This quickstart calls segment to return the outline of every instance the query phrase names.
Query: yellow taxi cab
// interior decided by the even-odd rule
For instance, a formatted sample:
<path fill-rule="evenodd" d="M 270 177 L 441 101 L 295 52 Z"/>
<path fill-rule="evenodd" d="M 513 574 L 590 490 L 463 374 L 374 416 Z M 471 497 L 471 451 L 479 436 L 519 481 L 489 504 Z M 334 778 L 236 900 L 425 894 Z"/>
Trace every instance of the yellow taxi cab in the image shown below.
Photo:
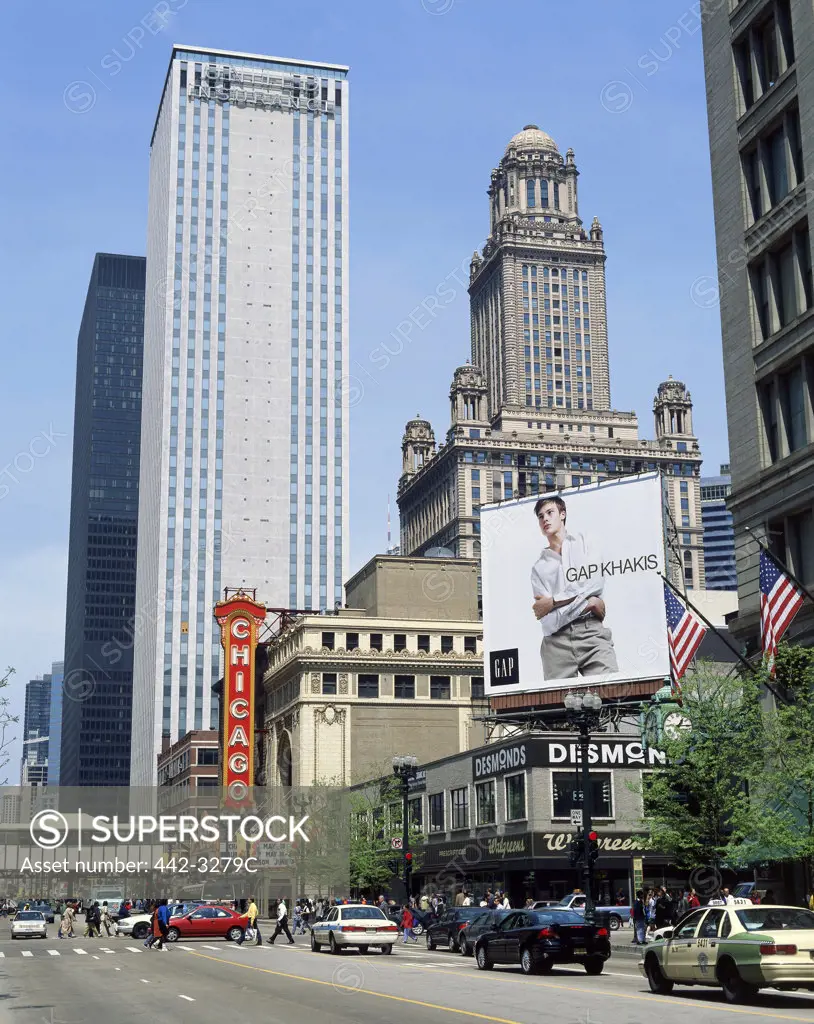
<path fill-rule="evenodd" d="M 702 985 L 722 988 L 725 1000 L 731 1003 L 747 1002 L 762 988 L 814 990 L 814 913 L 804 908 L 790 906 L 754 905 L 748 899 L 697 908 L 679 921 L 671 932 L 648 946 L 639 966 L 653 993 L 669 995 L 675 984 Z"/>

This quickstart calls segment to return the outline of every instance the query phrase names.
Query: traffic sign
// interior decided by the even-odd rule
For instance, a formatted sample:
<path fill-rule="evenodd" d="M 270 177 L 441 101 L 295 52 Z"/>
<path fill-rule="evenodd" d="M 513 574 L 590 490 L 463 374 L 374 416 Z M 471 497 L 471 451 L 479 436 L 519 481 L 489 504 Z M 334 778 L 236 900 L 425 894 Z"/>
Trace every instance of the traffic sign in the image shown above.
<path fill-rule="evenodd" d="M 582 809 L 572 809 L 570 813 L 570 821 L 571 825 L 578 826 L 582 826 L 583 822 L 583 813 Z"/>
<path fill-rule="evenodd" d="M 391 848 L 395 850 L 399 850 L 403 849 L 403 839 L 400 837 L 392 837 L 391 840 Z"/>

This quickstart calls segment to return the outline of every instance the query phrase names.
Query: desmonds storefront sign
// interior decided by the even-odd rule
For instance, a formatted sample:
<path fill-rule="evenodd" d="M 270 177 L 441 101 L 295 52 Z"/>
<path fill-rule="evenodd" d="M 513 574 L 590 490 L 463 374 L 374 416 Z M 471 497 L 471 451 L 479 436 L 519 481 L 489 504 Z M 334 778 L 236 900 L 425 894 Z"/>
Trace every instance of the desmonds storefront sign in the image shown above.
<path fill-rule="evenodd" d="M 568 737 L 556 740 L 536 737 L 513 744 L 498 746 L 491 750 L 473 756 L 473 776 L 476 781 L 517 771 L 530 767 L 575 767 L 581 764 L 581 750 L 579 742 Z M 666 755 L 662 752 L 651 748 L 646 750 L 639 740 L 621 737 L 617 739 L 601 739 L 591 742 L 588 748 L 588 762 L 590 766 L 627 768 L 648 767 L 666 764 Z"/>
<path fill-rule="evenodd" d="M 255 654 L 259 626 L 265 621 L 266 607 L 245 594 L 239 593 L 215 606 L 215 617 L 221 628 L 221 637 L 225 655 L 222 712 L 223 719 L 221 760 L 222 784 L 231 800 L 237 802 L 244 800 L 253 781 L 254 725 L 254 688 Z"/>

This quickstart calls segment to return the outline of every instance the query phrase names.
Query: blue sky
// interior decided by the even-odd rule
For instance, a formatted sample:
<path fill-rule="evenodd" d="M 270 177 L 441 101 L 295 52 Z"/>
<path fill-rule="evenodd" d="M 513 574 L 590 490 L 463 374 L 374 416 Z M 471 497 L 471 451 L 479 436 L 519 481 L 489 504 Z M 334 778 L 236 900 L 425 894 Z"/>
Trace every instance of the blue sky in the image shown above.
<path fill-rule="evenodd" d="M 182 0 L 50 3 L 12 5 L 6 14 L 4 110 L 8 156 L 0 168 L 6 228 L 2 259 L 4 385 L 0 424 L 0 666 L 15 665 L 13 702 L 20 711 L 24 682 L 62 658 L 76 343 L 85 291 L 95 251 L 144 254 L 150 133 L 173 41 L 351 65 L 351 371 L 360 383 L 351 422 L 351 572 L 386 545 L 386 496 L 394 503 L 404 423 L 418 412 L 431 419 L 440 438 L 448 425 L 448 388 L 452 370 L 469 356 L 468 301 L 462 282 L 471 252 L 483 244 L 488 226 L 486 187 L 510 136 L 532 122 L 575 151 L 580 177 L 580 210 L 586 225 L 598 214 L 605 231 L 612 398 L 615 408 L 638 411 L 642 436 L 652 436 L 652 396 L 668 373 L 687 382 L 695 402 L 695 424 L 710 475 L 727 456 L 718 310 L 708 278 L 716 276 L 700 22 L 690 0 L 577 1 L 551 6 L 535 0 L 432 0 L 342 1 Z M 456 293 L 385 368 L 372 352 L 392 335 L 415 307 L 446 280 Z"/>

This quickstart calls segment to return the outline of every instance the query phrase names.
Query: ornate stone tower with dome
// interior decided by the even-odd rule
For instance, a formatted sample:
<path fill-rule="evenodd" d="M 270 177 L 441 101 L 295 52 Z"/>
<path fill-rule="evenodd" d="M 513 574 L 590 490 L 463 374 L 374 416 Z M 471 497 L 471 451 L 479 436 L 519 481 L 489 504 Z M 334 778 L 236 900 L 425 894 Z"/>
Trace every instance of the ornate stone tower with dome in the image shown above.
<path fill-rule="evenodd" d="M 472 256 L 470 285 L 472 362 L 456 368 L 450 391 L 450 426 L 439 448 L 431 423 L 419 417 L 408 422 L 402 441 L 402 471 L 398 491 L 402 555 L 420 555 L 433 548 L 448 547 L 459 557 L 480 557 L 480 505 L 510 498 L 579 486 L 620 475 L 659 470 L 666 479 L 672 524 L 671 539 L 673 578 L 692 589 L 704 588 L 703 532 L 700 501 L 701 452 L 692 428 L 692 400 L 685 384 L 669 378 L 658 386 L 654 402 L 655 440 L 640 439 L 636 413 L 611 408 L 603 232 L 597 217 L 586 232 L 578 213 L 578 171 L 571 148 L 563 159 L 552 137 L 531 124 L 512 138 L 489 183 L 490 231 L 483 249 Z"/>

